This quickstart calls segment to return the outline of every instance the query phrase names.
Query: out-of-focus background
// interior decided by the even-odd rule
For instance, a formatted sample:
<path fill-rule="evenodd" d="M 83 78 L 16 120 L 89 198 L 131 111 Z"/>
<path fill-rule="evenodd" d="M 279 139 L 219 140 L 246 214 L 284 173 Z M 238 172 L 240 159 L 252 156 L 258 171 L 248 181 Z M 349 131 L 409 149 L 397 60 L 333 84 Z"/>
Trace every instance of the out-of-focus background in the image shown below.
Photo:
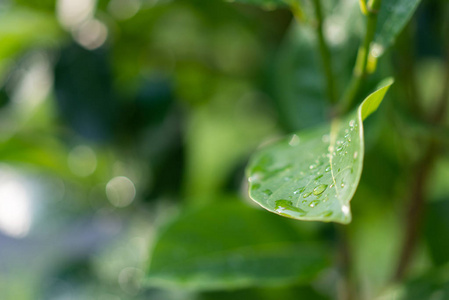
<path fill-rule="evenodd" d="M 40 299 L 146 299 L 138 283 L 145 270 L 149 247 L 157 226 L 180 205 L 198 198 L 218 197 L 226 190 L 236 190 L 243 180 L 243 169 L 249 154 L 266 135 L 274 131 L 276 117 L 271 110 L 264 69 L 269 68 L 271 57 L 291 17 L 286 11 L 272 13 L 246 6 L 235 6 L 220 1 L 92 0 L 0 0 L 0 300 Z"/>
<path fill-rule="evenodd" d="M 101 300 L 154 299 L 298 299 L 331 299 L 337 276 L 331 264 L 314 282 L 285 288 L 245 289 L 232 292 L 203 292 L 145 287 L 141 284 L 159 228 L 185 208 L 238 198 L 244 216 L 257 209 L 249 206 L 244 181 L 244 168 L 250 155 L 262 141 L 294 130 L 316 125 L 326 119 L 324 83 L 314 61 L 317 53 L 313 39 L 296 40 L 290 12 L 285 9 L 274 10 L 214 0 L 0 0 L 0 300 L 97 299 Z M 419 123 L 412 129 L 399 112 L 411 89 L 400 81 L 407 74 L 407 59 L 391 50 L 367 85 L 364 95 L 385 75 L 396 75 L 398 86 L 376 116 L 368 121 L 366 165 L 361 185 L 354 201 L 354 220 L 351 225 L 357 278 L 368 296 L 378 293 L 388 280 L 390 269 L 396 258 L 400 240 L 402 205 L 406 197 L 412 166 L 422 152 L 418 146 L 427 133 Z M 425 108 L 442 88 L 441 76 L 444 72 L 434 7 L 428 3 L 406 31 L 416 37 L 418 74 Z M 352 26 L 353 32 L 345 31 L 346 15 L 330 19 L 328 34 L 333 51 L 346 59 L 336 61 L 340 93 L 350 75 L 360 40 L 357 31 L 364 26 Z M 449 207 L 445 179 L 449 167 L 447 159 L 439 164 L 432 181 L 431 198 L 445 200 L 432 202 L 430 222 L 436 222 L 443 235 L 449 228 L 440 213 Z M 432 264 L 447 263 L 446 243 L 428 233 L 429 246 L 422 242 L 414 271 L 428 270 Z M 335 238 L 334 228 L 328 224 L 295 222 L 273 216 L 294 227 L 304 236 L 331 243 Z M 210 238 L 232 238 L 225 232 L 211 232 Z M 208 228 L 208 223 L 199 223 L 196 228 Z M 404 34 L 399 41 L 406 42 L 410 35 Z M 268 212 L 256 211 L 265 217 Z"/>

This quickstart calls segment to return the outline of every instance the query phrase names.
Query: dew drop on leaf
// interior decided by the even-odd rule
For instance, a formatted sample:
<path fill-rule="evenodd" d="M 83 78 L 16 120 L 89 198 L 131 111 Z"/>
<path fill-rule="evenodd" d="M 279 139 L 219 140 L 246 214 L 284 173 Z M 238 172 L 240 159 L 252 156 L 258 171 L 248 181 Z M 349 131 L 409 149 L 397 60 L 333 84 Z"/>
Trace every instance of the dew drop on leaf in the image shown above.
<path fill-rule="evenodd" d="M 316 186 L 313 191 L 314 196 L 315 195 L 319 195 L 321 194 L 327 189 L 328 185 L 324 184 L 323 184 Z"/>
<path fill-rule="evenodd" d="M 296 194 L 294 195 L 302 193 L 305 189 L 305 187 L 301 187 L 303 188 L 299 188 L 297 189 L 292 193 Z"/>
<path fill-rule="evenodd" d="M 256 184 L 252 185 L 251 189 L 252 187 L 252 190 L 256 190 L 260 188 L 260 184 L 256 183 L 258 184 Z"/>
<path fill-rule="evenodd" d="M 349 214 L 349 206 L 345 205 L 343 205 L 342 208 L 343 215 L 344 214 L 346 215 Z"/>
<path fill-rule="evenodd" d="M 314 207 L 318 205 L 319 203 L 319 201 L 317 200 L 312 201 L 309 205 L 309 207 L 313 208 Z"/>
<path fill-rule="evenodd" d="M 263 193 L 269 196 L 272 195 L 272 191 L 268 189 L 267 189 L 263 191 Z"/>

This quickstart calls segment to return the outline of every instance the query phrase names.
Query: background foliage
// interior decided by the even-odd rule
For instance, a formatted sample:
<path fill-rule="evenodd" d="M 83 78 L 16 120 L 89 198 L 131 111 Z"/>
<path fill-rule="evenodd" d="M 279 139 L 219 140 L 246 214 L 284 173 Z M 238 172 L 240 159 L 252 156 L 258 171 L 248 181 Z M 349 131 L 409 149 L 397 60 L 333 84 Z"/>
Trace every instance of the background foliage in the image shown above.
<path fill-rule="evenodd" d="M 374 36 L 380 58 L 356 94 L 354 106 L 371 93 L 382 78 L 393 76 L 396 81 L 380 108 L 365 122 L 365 153 L 362 177 L 351 204 L 352 222 L 344 227 L 332 223 L 302 222 L 277 216 L 259 208 L 249 200 L 244 170 L 251 155 L 261 143 L 322 124 L 332 113 L 319 48 L 313 1 L 246 1 L 228 2 L 216 0 L 2 0 L 0 10 L 0 299 L 182 299 L 449 299 L 449 221 L 449 172 L 447 103 L 449 99 L 449 4 L 446 0 L 384 1 Z M 359 46 L 364 40 L 366 19 L 355 0 L 323 1 L 323 31 L 332 60 L 336 99 L 341 97 L 350 82 Z"/>

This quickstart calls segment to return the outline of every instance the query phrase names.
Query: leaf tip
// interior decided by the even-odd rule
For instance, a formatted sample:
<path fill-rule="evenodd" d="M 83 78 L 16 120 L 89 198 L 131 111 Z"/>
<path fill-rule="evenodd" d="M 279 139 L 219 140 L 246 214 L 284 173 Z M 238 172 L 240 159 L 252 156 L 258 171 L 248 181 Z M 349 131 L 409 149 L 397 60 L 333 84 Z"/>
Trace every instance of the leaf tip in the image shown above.
<path fill-rule="evenodd" d="M 393 80 L 392 76 L 381 81 L 378 86 L 378 89 L 365 98 L 365 99 L 359 107 L 359 113 L 361 117 L 362 120 L 364 120 L 375 111 L 376 111 L 378 107 L 382 101 L 386 93 L 390 87 L 394 82 L 394 78 Z"/>

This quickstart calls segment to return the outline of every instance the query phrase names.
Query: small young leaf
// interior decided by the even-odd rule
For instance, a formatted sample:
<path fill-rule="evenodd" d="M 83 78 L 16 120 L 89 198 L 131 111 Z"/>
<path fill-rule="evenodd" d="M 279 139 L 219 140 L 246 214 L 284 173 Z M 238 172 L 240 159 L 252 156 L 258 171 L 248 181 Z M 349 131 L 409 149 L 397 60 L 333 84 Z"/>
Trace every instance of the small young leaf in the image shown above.
<path fill-rule="evenodd" d="M 381 8 L 379 13 L 377 26 L 374 41 L 374 45 L 376 45 L 378 53 L 375 55 L 379 55 L 393 43 L 396 37 L 402 30 L 410 19 L 420 3 L 420 0 L 390 0 L 388 1 L 382 1 Z"/>
<path fill-rule="evenodd" d="M 303 220 L 332 221 L 346 224 L 351 221 L 351 216 L 349 203 L 355 192 L 361 175 L 364 155 L 363 120 L 376 110 L 393 81 L 389 80 L 384 86 L 368 96 L 358 109 L 343 118 L 334 120 L 329 124 L 296 133 L 289 137 L 262 149 L 253 156 L 247 169 L 250 184 L 249 189 L 250 197 L 261 206 L 270 211 L 286 217 Z"/>
<path fill-rule="evenodd" d="M 235 288 L 304 282 L 312 279 L 330 263 L 327 248 L 322 244 L 306 241 L 290 223 L 285 220 L 251 208 L 241 203 L 232 200 L 224 202 L 217 202 L 198 210 L 183 214 L 165 229 L 161 234 L 152 252 L 150 267 L 146 279 L 146 284 L 150 286 L 187 288 L 198 290 L 210 290 L 228 288 Z"/>

